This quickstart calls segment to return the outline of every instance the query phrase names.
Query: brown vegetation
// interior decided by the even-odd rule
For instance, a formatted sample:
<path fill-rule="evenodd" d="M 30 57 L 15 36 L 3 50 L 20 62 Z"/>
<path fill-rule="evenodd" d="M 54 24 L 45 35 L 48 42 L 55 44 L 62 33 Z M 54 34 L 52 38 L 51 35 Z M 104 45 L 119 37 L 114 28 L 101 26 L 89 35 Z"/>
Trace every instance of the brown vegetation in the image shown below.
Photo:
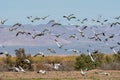
<path fill-rule="evenodd" d="M 95 62 L 92 62 L 88 54 L 81 54 L 78 56 L 49 56 L 41 57 L 43 56 L 32 57 L 31 55 L 27 55 L 24 50 L 25 49 L 19 48 L 21 49 L 15 50 L 16 52 L 16 57 L 10 56 L 6 56 L 6 57 L 4 56 L 0 57 L 0 71 L 8 71 L 12 68 L 10 67 L 21 66 L 26 70 L 29 71 L 37 71 L 41 69 L 48 70 L 46 71 L 50 71 L 54 70 L 53 68 L 53 64 L 56 63 L 60 63 L 61 65 L 59 70 L 64 71 L 69 71 L 80 70 L 82 67 L 83 69 L 88 68 L 89 70 L 92 69 L 96 69 L 113 70 L 118 70 L 120 69 L 119 65 L 120 67 L 120 53 L 118 50 L 118 54 L 114 55 L 116 54 L 110 54 L 96 53 L 92 53 L 92 55 L 95 59 Z M 30 61 L 31 63 L 29 64 L 25 63 L 24 60 L 25 59 L 31 60 Z"/>
<path fill-rule="evenodd" d="M 44 80 L 48 79 L 49 80 L 57 80 L 61 79 L 66 80 L 80 80 L 84 79 L 89 80 L 105 80 L 109 79 L 111 80 L 116 79 L 114 80 L 119 80 L 120 76 L 119 78 L 120 72 L 116 70 L 120 70 L 120 64 L 119 55 L 120 53 L 116 54 L 117 55 L 112 54 L 94 53 L 92 55 L 95 59 L 96 57 L 95 62 L 92 62 L 90 58 L 87 54 L 81 54 L 78 56 L 47 56 L 43 57 L 41 56 L 33 57 L 30 55 L 26 55 L 24 51 L 24 49 L 20 49 L 16 51 L 16 57 L 10 56 L 4 56 L 0 57 L 0 76 L 0 80 L 10 80 L 10 79 L 14 80 L 18 79 L 19 80 L 25 80 L 29 79 L 34 80 L 40 79 L 40 78 Z M 21 72 L 14 72 L 10 69 L 13 67 L 18 65 L 22 66 L 26 71 L 25 73 Z M 86 74 L 87 76 L 85 77 L 80 75 L 80 71 L 81 67 L 83 69 L 88 68 L 89 70 Z M 56 63 L 60 63 L 61 65 L 58 71 L 55 71 L 53 68 L 53 64 Z M 47 73 L 45 75 L 39 74 L 36 72 L 40 70 L 40 69 L 45 70 L 46 70 Z M 110 76 L 109 76 L 98 74 L 96 74 L 100 72 L 109 72 L 110 74 Z M 29 64 L 24 63 L 23 60 L 25 59 L 29 59 L 31 63 Z M 98 69 L 100 70 L 95 70 Z M 112 71 L 115 70 L 117 71 Z"/>
<path fill-rule="evenodd" d="M 81 75 L 80 76 L 80 71 L 47 71 L 45 75 L 39 74 L 38 73 L 33 71 L 31 72 L 25 72 L 27 73 L 19 72 L 20 73 L 16 72 L 0 72 L 0 74 L 1 80 L 119 80 L 120 78 L 120 71 L 116 70 L 118 71 L 113 70 L 115 71 L 111 70 L 89 70 L 86 75 L 86 77 Z M 109 72 L 110 74 L 111 75 L 107 76 L 103 74 L 97 74 L 97 72 Z"/>

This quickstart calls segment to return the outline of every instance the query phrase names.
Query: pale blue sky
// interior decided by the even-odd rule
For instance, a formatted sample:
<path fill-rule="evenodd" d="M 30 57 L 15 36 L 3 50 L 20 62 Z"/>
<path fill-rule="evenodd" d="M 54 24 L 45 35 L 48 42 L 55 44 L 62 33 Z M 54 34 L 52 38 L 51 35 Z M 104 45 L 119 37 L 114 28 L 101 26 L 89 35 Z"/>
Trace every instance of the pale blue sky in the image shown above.
<path fill-rule="evenodd" d="M 50 18 L 54 19 L 58 19 L 62 18 L 63 15 L 74 13 L 77 17 L 83 18 L 88 17 L 96 17 L 100 15 L 101 15 L 106 18 L 112 18 L 120 15 L 120 9 L 119 11 L 120 5 L 120 0 L 0 0 L 0 19 L 8 19 L 7 24 L 13 24 L 17 22 L 28 23 L 26 16 L 45 16 L 50 15 Z"/>

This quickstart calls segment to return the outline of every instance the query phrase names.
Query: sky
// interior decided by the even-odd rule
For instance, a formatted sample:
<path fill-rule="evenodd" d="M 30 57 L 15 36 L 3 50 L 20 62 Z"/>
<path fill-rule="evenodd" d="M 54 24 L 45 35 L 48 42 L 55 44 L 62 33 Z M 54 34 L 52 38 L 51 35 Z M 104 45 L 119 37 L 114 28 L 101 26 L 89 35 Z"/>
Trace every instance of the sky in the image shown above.
<path fill-rule="evenodd" d="M 112 18 L 120 15 L 120 9 L 119 11 L 120 5 L 119 6 L 120 0 L 0 0 L 0 19 L 7 19 L 9 20 L 5 23 L 8 24 L 13 24 L 17 22 L 20 22 L 26 24 L 28 23 L 29 25 L 29 21 L 25 18 L 28 16 L 31 16 L 38 17 L 50 15 L 50 18 L 53 19 L 57 20 L 61 19 L 63 15 L 67 15 L 72 13 L 76 16 L 80 18 L 91 17 L 89 18 L 94 18 L 100 15 L 101 15 L 106 18 Z"/>
<path fill-rule="evenodd" d="M 49 20 L 53 20 L 53 19 L 60 23 L 68 23 L 63 18 L 64 15 L 74 14 L 78 19 L 90 18 L 91 19 L 98 18 L 98 16 L 101 16 L 106 19 L 111 19 L 117 16 L 120 16 L 120 9 L 119 11 L 120 5 L 119 6 L 120 0 L 0 0 L 0 20 L 3 20 L 7 19 L 9 20 L 5 23 L 8 25 L 12 25 L 18 22 L 24 24 L 41 24 L 45 23 L 43 21 L 32 23 L 27 19 L 27 16 L 40 17 L 49 16 L 47 20 L 47 23 Z M 14 39 L 11 40 L 7 39 L 11 36 L 8 37 L 8 36 L 9 33 L 5 33 L 3 29 L 3 33 L 2 35 L 0 32 L 1 36 L 6 35 L 7 35 L 7 36 L 4 36 L 5 38 L 0 39 L 1 41 L 2 39 L 1 44 L 3 44 L 2 41 L 9 44 L 14 42 Z M 18 36 L 16 41 L 19 40 L 18 42 L 21 44 L 19 39 Z M 53 29 L 53 31 L 58 30 L 60 29 Z M 25 39 L 20 40 L 24 42 Z M 15 34 L 17 33 L 14 33 L 15 38 L 16 37 Z M 115 30 L 116 33 L 116 29 L 111 29 L 114 30 Z M 8 41 L 3 41 L 6 39 Z M 42 41 L 37 41 L 40 42 L 42 43 Z M 105 28 L 105 30 L 109 30 L 107 29 Z M 60 31 L 64 31 L 63 29 Z M 26 41 L 28 40 L 30 39 L 26 39 Z M 1 33 L 2 31 L 2 30 L 0 31 Z M 46 40 L 49 42 L 47 39 Z M 117 40 L 119 40 L 118 38 Z M 75 46 L 77 46 L 76 44 Z M 29 27 L 30 29 L 30 26 Z"/>

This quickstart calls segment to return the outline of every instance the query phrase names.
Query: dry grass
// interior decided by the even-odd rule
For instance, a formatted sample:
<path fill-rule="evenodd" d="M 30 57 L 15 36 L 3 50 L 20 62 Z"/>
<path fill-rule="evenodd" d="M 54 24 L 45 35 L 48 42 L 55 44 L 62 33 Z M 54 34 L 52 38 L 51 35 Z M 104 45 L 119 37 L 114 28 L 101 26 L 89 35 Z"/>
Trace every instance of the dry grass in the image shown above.
<path fill-rule="evenodd" d="M 99 70 L 91 70 L 87 72 L 86 77 L 85 76 L 81 76 L 80 73 L 80 71 L 47 71 L 47 73 L 45 75 L 39 74 L 36 72 L 28 72 L 24 73 L 20 72 L 0 72 L 0 76 L 1 78 L 0 80 L 120 80 L 120 71 L 106 70 L 107 71 Z M 108 76 L 101 74 L 97 74 L 94 72 L 109 72 L 110 74 L 110 76 Z"/>
<path fill-rule="evenodd" d="M 32 64 L 34 65 L 33 69 L 34 67 L 34 71 L 28 71 L 24 73 L 22 72 L 0 72 L 0 80 L 120 80 L 120 71 L 118 70 L 89 70 L 86 75 L 86 77 L 80 75 L 80 71 L 73 71 L 75 59 L 76 59 L 76 56 L 47 56 L 43 57 L 40 56 L 36 57 L 32 57 Z M 56 62 L 61 63 L 62 63 L 62 64 L 65 69 L 63 69 L 64 71 L 57 71 L 50 70 L 50 71 L 47 69 L 48 67 L 42 64 L 47 63 L 55 63 L 53 62 L 58 63 Z M 40 69 L 44 69 L 48 71 L 47 72 L 45 75 L 39 74 L 36 72 Z M 95 73 L 97 72 L 108 72 L 112 75 L 109 76 L 98 74 Z M 0 57 L 0 65 L 3 65 L 4 63 L 5 57 Z M 11 63 L 15 63 L 16 57 L 11 57 L 11 59 L 9 59 L 13 62 Z M 68 70 L 69 71 L 66 71 L 64 70 Z M 111 57 L 111 55 L 108 56 Z"/>
<path fill-rule="evenodd" d="M 38 56 L 36 57 L 32 57 L 32 59 L 33 63 L 42 62 L 56 62 L 54 61 L 58 62 L 69 61 L 75 61 L 76 56 L 46 56 L 44 57 Z M 16 60 L 16 57 L 11 57 L 10 61 L 11 60 L 13 62 L 17 61 Z M 0 56 L 0 61 L 3 61 L 7 58 L 3 56 L 1 58 Z"/>
<path fill-rule="evenodd" d="M 31 57 L 32 63 L 32 67 L 33 65 L 32 70 L 33 71 L 38 71 L 39 69 L 52 70 L 54 69 L 48 65 L 44 65 L 47 64 L 60 63 L 63 65 L 61 66 L 65 68 L 63 69 L 62 67 L 61 70 L 69 70 L 71 70 L 69 69 L 73 70 L 74 66 L 73 66 L 75 62 L 76 56 L 49 56 L 41 57 L 43 56 L 39 56 L 35 57 Z M 0 57 L 0 65 L 3 65 L 1 66 L 0 67 L 0 71 L 1 71 L 5 70 L 2 68 L 6 68 L 3 66 L 7 66 L 5 65 L 6 61 L 5 63 L 6 58 L 7 57 L 4 56 Z M 9 58 L 10 65 L 11 63 L 13 67 L 14 66 L 16 62 L 16 57 L 11 56 L 13 57 Z M 65 66 L 67 65 L 70 67 Z"/>
<path fill-rule="evenodd" d="M 32 57 L 33 64 L 31 65 L 33 65 L 33 69 L 34 71 L 38 71 L 40 69 L 51 70 L 49 71 L 53 70 L 51 66 L 49 64 L 53 65 L 51 64 L 56 63 L 61 63 L 62 65 L 60 70 L 73 70 L 74 69 L 74 65 L 76 56 L 47 56 L 43 57 L 40 56 L 36 57 Z M 48 65 L 47 66 L 47 64 L 48 64 Z M 68 68 L 68 66 L 69 66 L 69 67 Z"/>
<path fill-rule="evenodd" d="M 71 61 L 75 62 L 75 60 L 76 56 L 47 56 L 43 57 L 39 56 L 37 57 L 32 57 L 32 59 L 34 63 L 41 62 L 49 62 L 47 63 L 56 62 L 64 62 Z"/>

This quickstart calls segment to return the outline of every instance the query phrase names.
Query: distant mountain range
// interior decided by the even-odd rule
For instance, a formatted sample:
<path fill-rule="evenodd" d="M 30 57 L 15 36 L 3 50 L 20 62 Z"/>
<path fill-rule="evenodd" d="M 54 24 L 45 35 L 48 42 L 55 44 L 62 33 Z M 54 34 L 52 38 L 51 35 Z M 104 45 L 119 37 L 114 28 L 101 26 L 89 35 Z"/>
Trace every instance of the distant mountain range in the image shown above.
<path fill-rule="evenodd" d="M 107 41 L 107 44 L 109 44 L 111 46 L 117 45 L 116 51 L 117 49 L 118 51 L 120 47 L 115 43 L 120 41 L 119 33 L 120 35 L 120 27 L 119 25 L 112 27 L 111 28 L 109 24 L 101 25 L 87 25 L 87 28 L 83 30 L 85 37 L 83 37 L 79 34 L 82 34 L 77 30 L 80 29 L 80 30 L 82 29 L 86 26 L 82 25 L 83 26 L 70 25 L 58 25 L 52 26 L 53 23 L 48 23 L 50 24 L 42 24 L 38 25 L 26 24 L 19 27 L 17 26 L 13 27 L 9 25 L 0 25 L 0 39 L 1 51 L 3 47 L 10 46 L 40 46 L 45 48 L 46 46 L 46 50 L 47 52 L 47 48 L 57 48 L 59 49 L 57 45 L 55 41 L 56 38 L 57 40 L 57 41 L 63 45 L 61 52 L 64 52 L 64 49 L 77 49 L 81 51 L 81 52 L 85 52 L 88 49 L 94 50 L 95 49 L 99 49 L 101 51 L 106 53 L 111 51 L 112 54 L 112 50 L 109 49 L 108 45 L 106 45 L 103 40 L 109 36 L 113 34 L 118 35 L 118 36 L 116 36 Z M 93 39 L 88 39 L 88 37 L 93 37 L 95 33 L 101 33 L 101 32 L 105 33 L 106 37 L 102 36 L 100 37 L 102 41 L 96 41 Z M 16 34 L 20 31 L 30 32 L 31 34 L 32 35 L 20 34 L 17 37 Z M 34 39 L 31 37 L 37 34 L 41 33 L 44 32 L 44 36 L 38 36 Z M 16 30 L 11 31 L 8 29 L 12 28 L 15 28 L 18 27 Z M 46 30 L 45 32 L 43 31 Z M 57 50 L 59 51 L 61 50 Z"/>

